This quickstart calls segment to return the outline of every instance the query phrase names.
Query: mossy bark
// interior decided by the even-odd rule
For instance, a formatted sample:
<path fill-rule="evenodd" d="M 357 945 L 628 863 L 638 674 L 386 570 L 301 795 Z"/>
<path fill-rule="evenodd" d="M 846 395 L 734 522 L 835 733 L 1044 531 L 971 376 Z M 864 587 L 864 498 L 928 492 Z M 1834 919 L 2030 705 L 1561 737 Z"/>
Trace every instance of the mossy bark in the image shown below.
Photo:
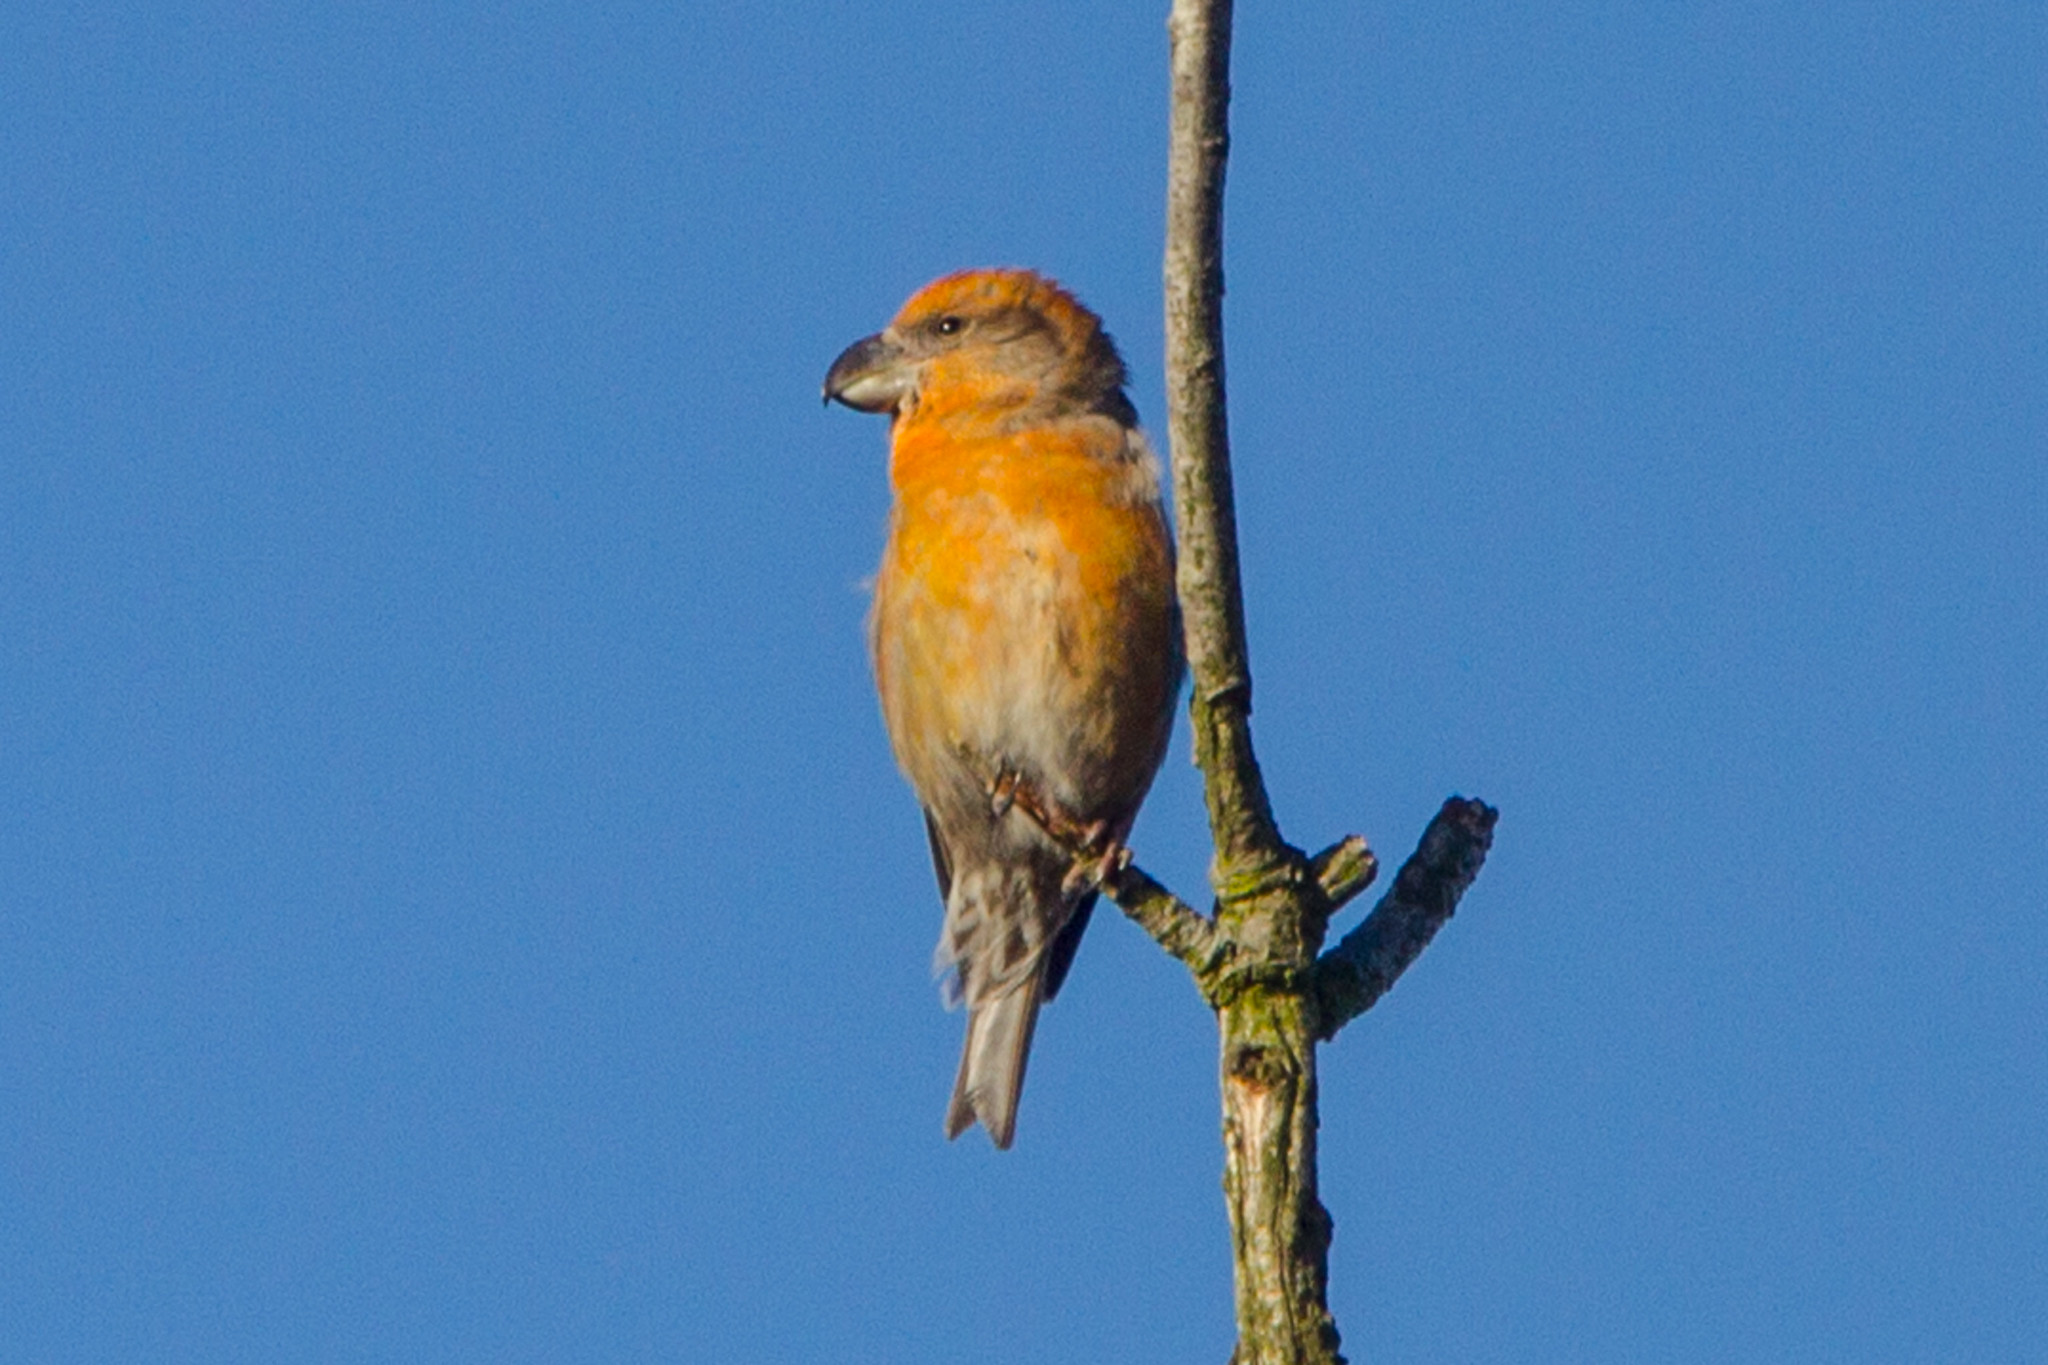
<path fill-rule="evenodd" d="M 1221 1040 L 1225 1199 L 1232 1227 L 1238 1345 L 1232 1358 L 1240 1365 L 1326 1365 L 1340 1360 L 1338 1331 L 1327 1307 L 1327 1258 L 1333 1226 L 1317 1192 L 1317 1077 L 1310 1000 L 1297 990 L 1251 988 L 1218 1011 Z"/>

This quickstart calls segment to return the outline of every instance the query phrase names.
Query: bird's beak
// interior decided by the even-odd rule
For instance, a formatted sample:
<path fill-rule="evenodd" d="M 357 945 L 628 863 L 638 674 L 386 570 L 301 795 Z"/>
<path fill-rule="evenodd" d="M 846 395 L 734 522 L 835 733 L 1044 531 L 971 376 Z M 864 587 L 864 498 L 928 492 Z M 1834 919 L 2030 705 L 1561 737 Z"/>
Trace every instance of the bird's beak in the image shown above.
<path fill-rule="evenodd" d="M 823 397 L 828 402 L 836 400 L 851 408 L 867 412 L 893 411 L 912 388 L 916 366 L 886 334 L 875 334 L 852 344 L 833 362 L 823 384 Z"/>

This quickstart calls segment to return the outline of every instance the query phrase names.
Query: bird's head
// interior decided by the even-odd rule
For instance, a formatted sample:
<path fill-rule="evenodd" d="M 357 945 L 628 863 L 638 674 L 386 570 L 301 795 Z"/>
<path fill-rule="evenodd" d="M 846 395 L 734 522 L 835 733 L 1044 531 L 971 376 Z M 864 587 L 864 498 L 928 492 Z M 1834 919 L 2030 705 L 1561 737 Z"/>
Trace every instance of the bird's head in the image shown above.
<path fill-rule="evenodd" d="M 1114 344 L 1096 316 L 1056 283 L 1028 270 L 988 269 L 959 272 L 932 282 L 913 295 L 885 330 L 853 344 L 836 359 L 825 378 L 824 397 L 865 412 L 889 412 L 900 421 L 915 414 L 922 420 L 970 419 L 1004 427 L 1093 412 L 1135 426 L 1136 417 L 1123 390 L 1128 374 Z"/>

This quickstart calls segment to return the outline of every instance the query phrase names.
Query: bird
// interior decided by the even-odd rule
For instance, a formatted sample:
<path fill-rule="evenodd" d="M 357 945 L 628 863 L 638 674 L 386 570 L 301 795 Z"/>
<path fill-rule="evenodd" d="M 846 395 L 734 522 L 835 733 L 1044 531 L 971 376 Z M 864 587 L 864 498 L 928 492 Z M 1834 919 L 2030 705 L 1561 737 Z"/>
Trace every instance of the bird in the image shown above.
<path fill-rule="evenodd" d="M 1101 320 L 1054 280 L 1028 269 L 973 269 L 946 275 L 916 290 L 884 330 L 852 344 L 829 366 L 823 396 L 860 412 L 890 414 L 891 515 L 868 622 L 873 669 L 890 746 L 922 809 L 945 918 L 934 960 L 948 1005 L 966 1005 L 966 1036 L 943 1131 L 952 1140 L 978 1121 L 997 1149 L 1009 1149 L 1038 1012 L 1063 984 L 1095 903 L 1167 750 L 1184 669 L 1170 533 L 1159 468 L 1126 392 L 1127 368 Z"/>

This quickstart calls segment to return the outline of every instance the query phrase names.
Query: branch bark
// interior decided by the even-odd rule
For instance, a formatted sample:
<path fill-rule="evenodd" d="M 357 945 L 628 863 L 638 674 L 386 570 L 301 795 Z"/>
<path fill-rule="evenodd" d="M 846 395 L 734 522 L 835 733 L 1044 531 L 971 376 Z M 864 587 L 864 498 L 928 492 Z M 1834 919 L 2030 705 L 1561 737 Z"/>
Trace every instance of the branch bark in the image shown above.
<path fill-rule="evenodd" d="M 1452 796 L 1428 826 L 1416 850 L 1399 872 L 1394 885 L 1367 918 L 1321 958 L 1315 966 L 1314 985 L 1319 1007 L 1318 1039 L 1331 1040 L 1345 1024 L 1374 1005 L 1418 956 L 1453 913 L 1460 898 L 1476 876 L 1491 845 L 1498 811 L 1480 802 Z"/>
<path fill-rule="evenodd" d="M 1239 1365 L 1332 1365 L 1342 1359 L 1325 1294 L 1331 1221 L 1317 1196 L 1316 997 L 1306 988 L 1331 905 L 1304 856 L 1279 835 L 1251 742 L 1252 686 L 1245 635 L 1228 439 L 1223 350 L 1222 208 L 1226 161 L 1232 0 L 1175 0 L 1170 20 L 1172 98 L 1165 277 L 1168 420 L 1179 535 L 1178 587 L 1193 688 L 1190 710 L 1215 852 L 1216 926 L 1230 950 L 1218 955 L 1220 977 L 1201 982 L 1219 1021 L 1225 1150 L 1224 1188 L 1232 1228 L 1239 1341 L 1232 1359 Z"/>
<path fill-rule="evenodd" d="M 1205 918 L 1126 860 L 1104 870 L 1102 889 L 1189 969 L 1218 1018 L 1224 1143 L 1223 1184 L 1232 1232 L 1238 1337 L 1232 1365 L 1342 1365 L 1338 1331 L 1327 1307 L 1327 1257 L 1333 1226 L 1317 1189 L 1317 1045 L 1378 998 L 1425 947 L 1476 874 L 1490 843 L 1495 812 L 1477 802 L 1449 801 L 1377 910 L 1335 949 L 1319 958 L 1331 914 L 1373 881 L 1377 862 L 1362 838 L 1348 836 L 1311 859 L 1280 837 L 1249 734 L 1252 696 L 1236 535 L 1224 384 L 1222 210 L 1226 160 L 1232 0 L 1173 0 L 1170 28 L 1172 100 L 1165 279 L 1168 424 L 1179 539 L 1177 582 L 1193 689 L 1190 710 L 1214 849 L 1215 914 Z"/>
<path fill-rule="evenodd" d="M 1175 0 L 1170 20 L 1172 90 L 1165 279 L 1167 403 L 1179 545 L 1178 588 L 1193 682 L 1192 714 L 1197 758 L 1206 776 L 1209 820 L 1220 866 L 1234 869 L 1273 861 L 1283 848 L 1250 743 L 1251 679 L 1246 645 L 1228 444 L 1223 348 L 1222 208 L 1228 147 L 1227 119 L 1231 0 Z"/>
<path fill-rule="evenodd" d="M 1200 982 L 1215 971 L 1222 946 L 1212 921 L 1190 907 L 1136 865 L 1125 864 L 1104 879 L 1103 890 L 1133 920 L 1170 954 L 1188 967 Z"/>

